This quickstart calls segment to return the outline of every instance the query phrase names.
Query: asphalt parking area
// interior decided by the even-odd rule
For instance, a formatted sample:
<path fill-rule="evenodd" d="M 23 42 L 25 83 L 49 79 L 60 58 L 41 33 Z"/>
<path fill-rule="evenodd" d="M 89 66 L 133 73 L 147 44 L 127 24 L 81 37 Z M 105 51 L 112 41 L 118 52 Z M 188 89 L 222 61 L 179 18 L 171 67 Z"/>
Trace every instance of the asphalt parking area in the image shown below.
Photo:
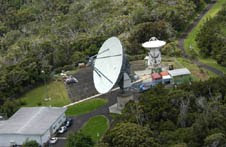
<path fill-rule="evenodd" d="M 73 75 L 78 81 L 77 83 L 67 84 L 66 85 L 66 89 L 67 87 L 68 94 L 72 102 L 74 102 L 85 98 L 96 94 L 98 93 L 95 89 L 94 85 L 93 80 L 92 70 L 91 67 L 86 67 L 88 68 L 81 68 L 77 73 Z"/>

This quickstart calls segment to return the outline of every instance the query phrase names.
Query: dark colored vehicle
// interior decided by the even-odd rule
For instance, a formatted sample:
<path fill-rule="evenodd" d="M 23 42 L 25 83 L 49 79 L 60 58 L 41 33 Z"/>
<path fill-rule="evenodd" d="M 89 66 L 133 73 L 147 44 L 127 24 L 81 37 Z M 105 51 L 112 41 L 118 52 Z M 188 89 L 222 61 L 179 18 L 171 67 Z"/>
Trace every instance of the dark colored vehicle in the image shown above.
<path fill-rule="evenodd" d="M 68 127 L 70 127 L 72 125 L 73 121 L 71 118 L 67 118 L 66 123 L 65 121 L 65 126 Z"/>
<path fill-rule="evenodd" d="M 71 84 L 79 82 L 78 81 L 75 77 L 69 76 L 71 77 L 66 78 L 65 81 L 66 84 Z"/>

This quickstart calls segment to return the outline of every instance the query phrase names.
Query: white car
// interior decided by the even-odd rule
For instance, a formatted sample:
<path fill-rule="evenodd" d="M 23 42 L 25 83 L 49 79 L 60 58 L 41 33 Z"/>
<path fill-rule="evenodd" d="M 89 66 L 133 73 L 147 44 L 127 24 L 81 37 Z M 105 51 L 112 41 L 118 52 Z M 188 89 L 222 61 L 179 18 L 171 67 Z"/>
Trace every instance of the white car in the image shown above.
<path fill-rule="evenodd" d="M 58 133 L 62 134 L 62 133 L 66 132 L 67 128 L 66 126 L 64 126 L 60 127 L 60 129 L 58 131 Z"/>
<path fill-rule="evenodd" d="M 58 138 L 56 137 L 52 137 L 51 139 L 50 137 L 49 143 L 51 144 L 55 144 L 57 142 Z"/>

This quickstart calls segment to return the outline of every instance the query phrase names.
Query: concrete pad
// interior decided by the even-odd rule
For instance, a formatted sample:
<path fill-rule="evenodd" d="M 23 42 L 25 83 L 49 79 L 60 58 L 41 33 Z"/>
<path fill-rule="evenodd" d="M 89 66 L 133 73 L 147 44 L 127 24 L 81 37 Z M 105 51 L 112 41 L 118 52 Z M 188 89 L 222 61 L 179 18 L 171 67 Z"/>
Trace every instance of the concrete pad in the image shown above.
<path fill-rule="evenodd" d="M 140 77 L 145 75 L 149 75 L 153 72 L 152 71 L 151 69 L 144 69 L 146 70 L 136 71 L 135 70 L 135 74 L 139 76 Z"/>
<path fill-rule="evenodd" d="M 117 103 L 109 107 L 109 111 L 110 113 L 121 114 L 121 110 L 119 109 L 118 108 Z"/>

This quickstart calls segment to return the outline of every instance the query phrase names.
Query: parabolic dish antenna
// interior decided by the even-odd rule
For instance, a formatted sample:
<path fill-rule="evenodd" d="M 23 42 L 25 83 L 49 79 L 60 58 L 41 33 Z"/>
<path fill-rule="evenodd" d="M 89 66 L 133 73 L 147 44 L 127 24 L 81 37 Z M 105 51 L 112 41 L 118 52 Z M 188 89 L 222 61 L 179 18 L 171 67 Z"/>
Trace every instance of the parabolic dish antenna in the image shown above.
<path fill-rule="evenodd" d="M 150 40 L 142 44 L 143 47 L 148 49 L 153 48 L 160 48 L 166 44 L 166 42 L 164 41 L 159 40 L 155 37 L 152 37 Z"/>
<path fill-rule="evenodd" d="M 124 55 L 122 46 L 120 40 L 116 37 L 111 37 L 104 42 L 97 55 L 93 64 L 93 78 L 95 87 L 98 92 L 103 94 L 109 92 L 118 81 L 121 76 L 120 77 L 123 64 Z"/>

